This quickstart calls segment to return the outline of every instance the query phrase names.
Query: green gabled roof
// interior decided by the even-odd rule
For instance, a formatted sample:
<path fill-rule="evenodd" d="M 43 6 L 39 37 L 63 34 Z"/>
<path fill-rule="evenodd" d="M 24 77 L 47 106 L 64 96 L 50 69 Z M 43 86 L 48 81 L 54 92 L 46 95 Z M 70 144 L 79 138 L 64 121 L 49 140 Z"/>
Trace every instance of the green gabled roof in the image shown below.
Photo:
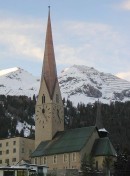
<path fill-rule="evenodd" d="M 87 142 L 89 138 L 92 134 L 96 128 L 95 126 L 89 126 L 91 127 L 86 127 L 73 129 L 57 133 L 53 140 L 49 141 L 45 141 L 41 142 L 34 152 L 32 153 L 31 157 L 45 156 L 49 155 L 65 153 L 80 151 L 83 148 Z"/>
<path fill-rule="evenodd" d="M 117 156 L 116 152 L 108 137 L 104 137 L 106 138 L 102 138 L 96 139 L 91 152 L 93 156 Z"/>

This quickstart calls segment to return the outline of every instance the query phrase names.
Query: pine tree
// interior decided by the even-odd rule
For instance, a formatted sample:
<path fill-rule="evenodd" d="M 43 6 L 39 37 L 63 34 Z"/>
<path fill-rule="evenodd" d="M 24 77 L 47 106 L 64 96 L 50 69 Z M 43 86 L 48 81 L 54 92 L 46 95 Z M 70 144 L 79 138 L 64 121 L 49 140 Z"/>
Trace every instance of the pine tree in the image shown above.
<path fill-rule="evenodd" d="M 81 162 L 81 170 L 83 174 L 83 176 L 85 176 L 89 173 L 94 173 L 95 169 L 94 171 L 94 167 L 93 167 L 95 162 L 91 155 L 88 155 L 88 156 L 85 154 Z"/>

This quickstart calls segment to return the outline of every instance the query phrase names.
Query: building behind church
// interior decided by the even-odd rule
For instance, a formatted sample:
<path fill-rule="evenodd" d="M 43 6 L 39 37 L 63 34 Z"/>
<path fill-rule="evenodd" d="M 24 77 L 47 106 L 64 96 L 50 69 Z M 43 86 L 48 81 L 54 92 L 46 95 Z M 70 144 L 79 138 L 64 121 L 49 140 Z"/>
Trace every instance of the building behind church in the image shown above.
<path fill-rule="evenodd" d="M 34 140 L 32 139 L 21 137 L 14 137 L 10 138 L 2 139 L 0 141 L 0 166 L 14 165 L 18 163 L 19 161 L 23 159 L 25 160 L 29 160 L 30 158 L 30 156 L 34 149 Z"/>

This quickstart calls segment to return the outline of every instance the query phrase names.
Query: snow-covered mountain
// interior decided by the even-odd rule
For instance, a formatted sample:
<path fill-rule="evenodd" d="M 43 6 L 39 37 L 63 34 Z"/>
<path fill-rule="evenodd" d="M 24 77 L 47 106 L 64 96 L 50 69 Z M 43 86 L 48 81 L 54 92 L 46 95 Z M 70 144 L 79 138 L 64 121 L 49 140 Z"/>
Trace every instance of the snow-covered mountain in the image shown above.
<path fill-rule="evenodd" d="M 62 71 L 61 75 L 59 77 L 59 81 L 61 89 L 62 97 L 64 97 L 70 99 L 75 105 L 79 102 L 88 103 L 92 103 L 99 99 L 100 99 L 101 102 L 106 103 L 110 103 L 110 101 L 125 101 L 129 100 L 130 102 L 130 82 L 127 81 L 119 78 L 111 74 L 100 72 L 92 68 L 85 66 L 79 66 L 75 65 Z M 0 94 L 9 95 L 25 95 L 31 97 L 35 94 L 37 96 L 38 92 L 40 84 L 40 79 L 37 78 L 32 75 L 26 71 L 20 68 L 15 67 L 15 68 L 8 69 L 0 71 Z"/>
<path fill-rule="evenodd" d="M 83 102 L 86 104 L 90 102 L 92 103 L 100 99 L 101 102 L 106 103 L 110 103 L 110 101 L 130 101 L 130 82 L 127 81 L 119 78 L 111 74 L 107 73 L 100 72 L 95 69 L 91 67 L 92 68 L 85 66 L 78 65 L 74 65 L 74 66 L 64 70 L 59 78 L 59 82 L 61 87 L 62 96 L 69 99 L 76 104 L 79 102 Z"/>
<path fill-rule="evenodd" d="M 2 70 L 0 72 L 0 94 L 9 95 L 25 95 L 29 97 L 31 97 L 35 94 L 39 94 L 38 93 L 40 82 L 40 80 L 28 72 L 20 68 L 15 67 L 13 68 Z"/>

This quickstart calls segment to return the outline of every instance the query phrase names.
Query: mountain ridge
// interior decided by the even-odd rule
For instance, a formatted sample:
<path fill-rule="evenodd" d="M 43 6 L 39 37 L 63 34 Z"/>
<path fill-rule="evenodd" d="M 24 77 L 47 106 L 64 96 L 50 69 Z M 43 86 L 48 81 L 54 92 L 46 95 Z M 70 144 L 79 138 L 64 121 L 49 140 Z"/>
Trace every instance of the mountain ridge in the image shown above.
<path fill-rule="evenodd" d="M 70 67 L 65 69 L 64 69 L 58 79 L 59 79 L 59 83 L 61 90 L 62 97 L 68 99 L 74 103 L 74 105 L 76 105 L 81 102 L 86 104 L 91 103 L 93 103 L 99 99 L 103 103 L 110 103 L 110 101 L 129 101 L 130 99 L 130 82 L 127 81 L 117 77 L 109 73 L 104 73 L 97 70 L 95 68 L 82 65 L 74 65 Z M 40 84 L 40 79 L 39 79 L 23 69 L 22 69 L 18 67 L 13 67 L 15 68 L 7 69 L 8 73 L 5 72 L 2 76 L 0 73 L 0 94 L 9 95 L 25 95 L 29 97 L 33 97 L 34 94 L 37 95 L 39 90 Z M 2 71 L 0 71 L 1 74 L 3 72 Z"/>
<path fill-rule="evenodd" d="M 80 66 L 75 65 L 62 72 L 62 74 L 59 78 L 59 82 L 61 86 L 61 90 L 62 94 L 63 97 L 68 98 L 73 102 L 76 102 L 76 104 L 81 100 L 86 104 L 90 102 L 94 103 L 96 99 L 100 99 L 100 101 L 104 103 L 108 103 L 111 101 L 125 101 L 130 100 L 130 82 L 127 81 L 119 78 L 109 73 L 106 73 L 100 72 L 93 68 L 94 67 Z M 71 89 L 69 88 L 70 86 L 71 84 Z M 77 102 L 75 101 L 78 100 Z"/>

